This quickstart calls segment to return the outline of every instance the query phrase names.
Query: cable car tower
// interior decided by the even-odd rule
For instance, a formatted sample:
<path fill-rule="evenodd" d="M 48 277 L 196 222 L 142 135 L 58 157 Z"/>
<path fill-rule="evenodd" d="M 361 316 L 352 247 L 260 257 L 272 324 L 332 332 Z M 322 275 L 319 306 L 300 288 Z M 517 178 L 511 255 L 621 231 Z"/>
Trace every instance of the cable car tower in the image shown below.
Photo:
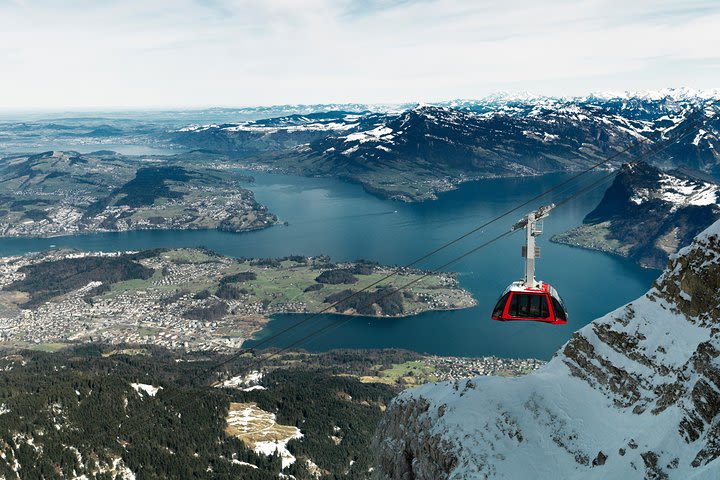
<path fill-rule="evenodd" d="M 543 233 L 543 220 L 556 205 L 551 204 L 539 208 L 525 216 L 512 227 L 511 232 L 524 228 L 526 232 L 526 241 L 522 249 L 522 255 L 525 259 L 525 265 L 524 276 L 522 280 L 511 283 L 504 291 L 493 310 L 492 319 L 500 321 L 534 321 L 555 324 L 567 324 L 567 314 L 561 298 L 555 289 L 548 284 L 535 279 L 535 261 L 540 255 L 540 250 L 535 244 L 536 237 Z"/>

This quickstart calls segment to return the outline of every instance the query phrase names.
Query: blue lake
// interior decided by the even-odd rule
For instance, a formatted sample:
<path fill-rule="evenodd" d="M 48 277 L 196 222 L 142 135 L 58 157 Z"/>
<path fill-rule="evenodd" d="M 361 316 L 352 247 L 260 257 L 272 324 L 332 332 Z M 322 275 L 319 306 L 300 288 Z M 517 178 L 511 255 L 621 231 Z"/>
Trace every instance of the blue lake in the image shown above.
<path fill-rule="evenodd" d="M 406 264 L 568 177 L 563 174 L 526 178 L 482 180 L 461 185 L 457 190 L 441 194 L 438 201 L 410 204 L 379 199 L 365 193 L 361 187 L 332 179 L 309 178 L 252 172 L 256 182 L 247 186 L 255 191 L 256 198 L 289 224 L 251 233 L 236 234 L 213 231 L 152 231 L 94 234 L 42 239 L 0 239 L 0 256 L 44 250 L 53 246 L 96 251 L 133 250 L 160 247 L 204 246 L 230 257 L 274 257 L 290 255 L 329 255 L 335 260 L 371 259 L 386 264 Z M 529 323 L 500 323 L 489 320 L 490 310 L 505 286 L 522 275 L 523 261 L 520 255 L 523 234 L 514 234 L 448 267 L 459 274 L 460 285 L 472 292 L 478 303 L 477 307 L 458 311 L 432 312 L 407 318 L 381 319 L 319 315 L 276 339 L 271 345 L 283 347 L 322 327 L 337 323 L 337 327 L 301 346 L 311 351 L 335 348 L 376 348 L 395 347 L 441 355 L 549 358 L 579 328 L 644 293 L 659 273 L 610 255 L 549 243 L 550 236 L 578 225 L 604 194 L 600 187 L 553 211 L 538 242 L 543 252 L 537 266 L 538 278 L 554 285 L 562 295 L 570 313 L 570 323 L 560 326 Z M 531 208 L 526 207 L 416 266 L 432 270 L 505 230 Z M 298 315 L 276 315 L 259 336 L 260 340 L 310 316 Z M 534 206 L 566 197 L 551 195 Z M 588 185 L 599 176 L 587 175 L 582 184 Z"/>

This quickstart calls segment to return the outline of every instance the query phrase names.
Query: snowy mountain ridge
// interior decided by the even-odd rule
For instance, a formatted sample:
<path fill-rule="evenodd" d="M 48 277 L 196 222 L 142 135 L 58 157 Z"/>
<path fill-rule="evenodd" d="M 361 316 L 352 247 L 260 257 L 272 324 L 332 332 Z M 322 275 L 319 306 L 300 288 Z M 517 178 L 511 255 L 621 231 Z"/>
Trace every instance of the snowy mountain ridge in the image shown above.
<path fill-rule="evenodd" d="M 673 204 L 673 211 L 679 208 L 690 205 L 699 206 L 713 205 L 718 203 L 718 185 L 712 183 L 696 181 L 680 178 L 663 172 L 659 181 L 660 185 L 660 189 L 657 194 L 659 198 Z M 629 200 L 638 205 L 642 204 L 652 198 L 653 193 L 646 190 L 643 190 Z"/>
<path fill-rule="evenodd" d="M 643 97 L 601 99 L 593 97 L 566 99 L 526 96 L 517 101 L 500 96 L 483 100 L 443 102 L 434 105 L 422 104 L 410 106 L 399 112 L 350 111 L 346 110 L 323 111 L 234 123 L 192 126 L 168 133 L 168 140 L 175 145 L 227 154 L 285 172 L 311 176 L 333 176 L 357 183 L 373 194 L 405 201 L 428 200 L 464 181 L 480 178 L 533 175 L 587 168 L 605 157 L 615 167 L 639 154 L 647 154 L 650 162 L 664 169 L 682 168 L 720 179 L 720 107 L 690 91 L 674 91 L 658 100 L 652 99 L 660 94 Z M 660 139 L 667 141 L 668 145 L 658 145 Z M 632 147 L 641 142 L 642 148 Z"/>
<path fill-rule="evenodd" d="M 720 477 L 720 347 L 720 220 L 699 235 L 691 245 L 672 257 L 666 270 L 647 294 L 593 322 L 576 332 L 547 365 L 531 375 L 514 379 L 483 377 L 461 382 L 433 384 L 404 392 L 393 402 L 379 428 L 375 446 L 375 479 L 529 479 L 714 479 Z"/>
<path fill-rule="evenodd" d="M 582 96 L 549 96 L 523 92 L 499 91 L 478 99 L 457 99 L 434 102 L 407 103 L 374 105 L 370 104 L 286 105 L 276 107 L 263 107 L 270 113 L 274 112 L 273 108 L 281 109 L 288 114 L 286 116 L 224 124 L 198 124 L 182 127 L 176 131 L 198 131 L 214 128 L 255 131 L 276 128 L 289 128 L 317 130 L 343 130 L 349 128 L 346 124 L 356 122 L 359 117 L 366 114 L 400 115 L 409 110 L 433 107 L 475 111 L 499 107 L 499 111 L 524 111 L 520 106 L 533 106 L 537 112 L 539 108 L 571 108 L 578 105 L 604 103 L 612 100 L 651 102 L 665 101 L 672 103 L 692 103 L 720 99 L 720 89 L 705 90 L 683 87 L 654 90 L 615 92 L 595 92 Z M 285 121 L 279 125 L 269 125 L 268 122 L 276 119 Z M 325 117 L 336 118 L 337 122 L 326 122 Z M 515 108 L 508 108 L 508 104 L 514 104 Z M 254 109 L 261 112 L 261 106 Z"/>

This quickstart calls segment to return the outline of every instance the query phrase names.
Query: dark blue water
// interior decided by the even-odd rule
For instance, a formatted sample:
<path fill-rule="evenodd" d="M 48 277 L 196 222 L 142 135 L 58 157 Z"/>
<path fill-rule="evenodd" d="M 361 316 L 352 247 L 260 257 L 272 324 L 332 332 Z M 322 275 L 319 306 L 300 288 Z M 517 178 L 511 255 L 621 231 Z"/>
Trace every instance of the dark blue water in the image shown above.
<path fill-rule="evenodd" d="M 53 246 L 105 251 L 132 250 L 159 247 L 205 246 L 225 255 L 243 257 L 274 257 L 294 254 L 309 255 L 328 254 L 335 260 L 369 259 L 388 264 L 405 264 L 546 189 L 566 177 L 558 175 L 519 179 L 497 179 L 468 183 L 432 202 L 406 204 L 378 199 L 365 193 L 360 187 L 331 179 L 312 179 L 292 176 L 252 173 L 257 179 L 252 187 L 258 199 L 289 224 L 247 234 L 236 234 L 213 231 L 155 231 L 83 235 L 45 239 L 0 239 L 0 254 L 7 255 L 43 250 Z M 397 347 L 441 355 L 524 357 L 548 358 L 581 326 L 637 297 L 647 290 L 659 272 L 641 268 L 625 260 L 608 255 L 549 243 L 552 234 L 574 227 L 599 201 L 605 189 L 597 189 L 553 211 L 551 217 L 545 221 L 545 234 L 538 240 L 543 252 L 537 268 L 538 278 L 554 285 L 564 298 L 571 316 L 568 325 L 558 326 L 529 323 L 500 323 L 489 320 L 490 309 L 505 286 L 522 275 L 523 263 L 520 253 L 522 234 L 511 236 L 456 263 L 449 270 L 459 272 L 461 285 L 473 293 L 478 302 L 478 307 L 457 311 L 428 313 L 402 319 L 378 319 L 329 315 L 317 316 L 276 340 L 273 345 L 285 346 L 315 330 L 331 324 L 339 326 L 301 346 L 310 350 L 323 350 L 340 347 L 357 348 Z M 458 256 L 505 230 L 529 209 L 524 208 L 482 232 L 472 236 L 417 266 L 432 269 Z M 309 317 L 301 315 L 277 315 L 260 335 L 260 339 Z M 540 203 L 565 197 L 559 196 Z"/>

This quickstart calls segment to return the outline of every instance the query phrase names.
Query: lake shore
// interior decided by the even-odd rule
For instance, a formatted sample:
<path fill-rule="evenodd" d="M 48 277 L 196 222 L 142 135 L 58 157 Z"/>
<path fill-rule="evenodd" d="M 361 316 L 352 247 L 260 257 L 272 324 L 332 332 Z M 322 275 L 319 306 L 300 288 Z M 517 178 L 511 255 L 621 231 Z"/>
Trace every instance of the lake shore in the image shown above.
<path fill-rule="evenodd" d="M 272 315 L 288 313 L 312 314 L 323 310 L 341 315 L 380 318 L 402 318 L 429 311 L 468 308 L 476 304 L 470 293 L 460 288 L 453 275 L 405 268 L 394 269 L 367 262 L 332 263 L 328 257 L 309 257 L 293 256 L 280 259 L 231 259 L 205 249 L 161 249 L 148 251 L 117 253 L 91 253 L 68 250 L 56 250 L 41 254 L 0 258 L 0 341 L 7 345 L 26 346 L 30 345 L 47 346 L 88 342 L 146 344 L 192 351 L 225 351 L 237 349 L 264 329 Z"/>

